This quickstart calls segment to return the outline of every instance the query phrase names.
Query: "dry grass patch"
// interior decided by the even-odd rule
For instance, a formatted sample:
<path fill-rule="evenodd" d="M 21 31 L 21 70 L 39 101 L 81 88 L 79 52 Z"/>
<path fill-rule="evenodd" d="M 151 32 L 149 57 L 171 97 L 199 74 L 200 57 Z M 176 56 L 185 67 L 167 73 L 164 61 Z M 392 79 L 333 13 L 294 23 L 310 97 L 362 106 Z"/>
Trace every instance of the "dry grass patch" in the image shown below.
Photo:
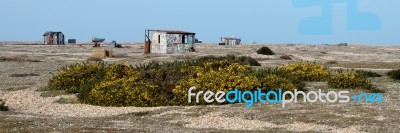
<path fill-rule="evenodd" d="M 186 60 L 193 59 L 193 56 L 189 55 L 178 55 L 173 57 L 177 58 L 175 59 L 182 60 Z"/>
<path fill-rule="evenodd" d="M 39 60 L 28 59 L 25 59 L 21 57 L 0 57 L 0 62 L 43 62 Z"/>
<path fill-rule="evenodd" d="M 3 90 L 5 91 L 16 91 L 28 89 L 30 87 L 13 87 L 9 88 Z"/>
<path fill-rule="evenodd" d="M 78 104 L 79 102 L 80 101 L 76 98 L 61 98 L 56 101 L 54 102 L 61 104 Z"/>
<path fill-rule="evenodd" d="M 228 51 L 228 55 L 232 55 L 241 56 L 242 54 L 242 53 L 234 51 L 230 51 L 229 53 Z"/>
<path fill-rule="evenodd" d="M 89 61 L 97 61 L 95 62 L 103 61 L 103 59 L 94 57 L 90 57 L 86 60 Z"/>
<path fill-rule="evenodd" d="M 113 57 L 113 51 L 110 49 L 97 48 L 93 50 L 90 56 L 87 60 L 88 61 L 102 61 L 104 58 L 109 57 Z"/>
<path fill-rule="evenodd" d="M 39 74 L 29 73 L 24 73 L 22 74 L 13 74 L 9 76 L 12 77 L 23 77 L 36 76 L 41 76 Z"/>
<path fill-rule="evenodd" d="M 96 48 L 98 49 L 94 49 L 91 54 L 90 58 L 92 58 L 103 59 L 107 57 L 106 54 L 106 50 L 102 48 Z"/>
<path fill-rule="evenodd" d="M 106 49 L 105 51 L 106 57 L 113 57 L 113 50 L 111 49 Z"/>
<path fill-rule="evenodd" d="M 338 62 L 334 60 L 329 60 L 324 63 L 326 64 L 338 64 Z"/>
<path fill-rule="evenodd" d="M 153 58 L 164 57 L 165 55 L 158 54 L 154 54 L 150 53 L 151 54 L 144 54 L 144 58 L 148 59 L 149 58 Z"/>
<path fill-rule="evenodd" d="M 338 64 L 333 64 L 329 67 L 338 67 L 351 68 L 355 68 L 359 69 L 360 68 L 377 69 L 399 69 L 400 63 L 400 62 L 367 62 L 363 61 L 359 62 L 353 61 L 342 61 Z"/>
<path fill-rule="evenodd" d="M 288 60 L 292 60 L 292 57 L 289 55 L 283 55 L 279 57 L 281 58 L 280 59 Z"/>
<path fill-rule="evenodd" d="M 42 92 L 40 96 L 45 97 L 54 97 L 64 95 L 66 95 L 70 94 L 63 90 L 48 90 L 50 91 L 46 91 Z"/>
<path fill-rule="evenodd" d="M 113 53 L 112 49 L 97 48 L 92 51 L 92 55 L 91 56 L 95 57 L 104 58 L 108 57 L 112 57 L 112 53 Z"/>
<path fill-rule="evenodd" d="M 128 54 L 115 54 L 114 53 L 113 58 L 128 58 L 129 57 Z"/>
<path fill-rule="evenodd" d="M 271 60 L 271 58 L 256 58 L 256 60 L 261 61 Z"/>

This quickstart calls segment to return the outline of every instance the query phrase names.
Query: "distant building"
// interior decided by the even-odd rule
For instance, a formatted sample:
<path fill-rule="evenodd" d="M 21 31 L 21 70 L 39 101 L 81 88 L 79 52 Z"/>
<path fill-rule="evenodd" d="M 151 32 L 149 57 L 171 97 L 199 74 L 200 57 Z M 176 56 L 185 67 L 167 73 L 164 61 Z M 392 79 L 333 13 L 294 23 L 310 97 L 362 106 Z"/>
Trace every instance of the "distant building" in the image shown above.
<path fill-rule="evenodd" d="M 221 41 L 220 45 L 240 45 L 241 43 L 241 39 L 239 38 L 225 37 L 221 37 Z"/>
<path fill-rule="evenodd" d="M 342 43 L 338 44 L 338 46 L 348 46 L 348 44 L 346 43 Z"/>
<path fill-rule="evenodd" d="M 62 32 L 58 32 L 48 31 L 49 32 L 45 32 L 43 35 L 43 38 L 44 44 L 50 44 L 48 45 L 57 44 L 65 44 L 64 35 Z"/>
<path fill-rule="evenodd" d="M 76 39 L 68 39 L 68 44 L 76 44 Z"/>
<path fill-rule="evenodd" d="M 145 48 L 145 53 L 151 53 L 168 54 L 179 53 L 183 53 L 187 51 L 194 51 L 195 37 L 195 33 L 183 31 L 175 30 L 146 30 L 145 37 L 146 37 Z"/>
<path fill-rule="evenodd" d="M 196 43 L 203 43 L 203 41 L 202 40 L 198 40 L 196 37 L 195 42 Z"/>

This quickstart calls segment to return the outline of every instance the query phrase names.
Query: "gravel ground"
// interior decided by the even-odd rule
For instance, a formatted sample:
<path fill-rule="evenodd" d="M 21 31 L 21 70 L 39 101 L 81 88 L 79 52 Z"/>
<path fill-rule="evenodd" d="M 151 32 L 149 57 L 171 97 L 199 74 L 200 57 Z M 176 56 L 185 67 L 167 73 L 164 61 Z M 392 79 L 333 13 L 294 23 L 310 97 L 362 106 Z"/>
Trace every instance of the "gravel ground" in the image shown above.
<path fill-rule="evenodd" d="M 64 104 L 57 102 L 60 98 L 69 99 L 76 99 L 75 95 L 64 95 L 46 96 L 45 92 L 39 91 L 41 87 L 45 86 L 52 75 L 58 69 L 69 64 L 85 61 L 93 49 L 90 45 L 73 45 L 59 46 L 2 44 L 0 48 L 0 98 L 6 100 L 6 105 L 10 107 L 10 112 L 0 112 L 0 132 L 167 132 L 202 132 L 206 131 L 213 132 L 278 132 L 400 132 L 400 110 L 399 87 L 400 83 L 384 77 L 373 79 L 373 83 L 385 91 L 383 104 L 324 104 L 320 103 L 310 104 L 290 104 L 284 109 L 281 105 L 267 104 L 257 104 L 247 110 L 243 104 L 182 107 L 155 107 L 151 108 L 129 107 L 101 107 L 76 103 Z M 338 64 L 326 64 L 333 69 L 338 68 L 366 69 L 381 73 L 400 68 L 400 47 L 394 46 L 370 46 L 354 45 L 346 47 L 332 46 L 316 46 L 298 45 L 294 46 L 278 45 L 268 45 L 277 55 L 268 56 L 264 55 L 257 55 L 254 51 L 263 46 L 260 45 L 223 46 L 209 45 L 198 45 L 195 53 L 164 55 L 150 54 L 146 55 L 142 53 L 143 49 L 143 44 L 123 44 L 126 48 L 112 49 L 115 57 L 104 59 L 108 64 L 122 61 L 128 64 L 136 65 L 152 61 L 166 61 L 190 59 L 208 55 L 222 55 L 231 54 L 249 56 L 257 59 L 264 66 L 279 66 L 293 61 L 279 59 L 281 55 L 291 55 L 294 61 L 316 61 L 323 63 L 334 60 Z M 307 83 L 308 89 L 323 89 L 332 90 L 322 83 Z M 362 90 L 351 90 L 351 93 L 365 92 Z M 16 77 L 15 74 L 26 76 Z"/>

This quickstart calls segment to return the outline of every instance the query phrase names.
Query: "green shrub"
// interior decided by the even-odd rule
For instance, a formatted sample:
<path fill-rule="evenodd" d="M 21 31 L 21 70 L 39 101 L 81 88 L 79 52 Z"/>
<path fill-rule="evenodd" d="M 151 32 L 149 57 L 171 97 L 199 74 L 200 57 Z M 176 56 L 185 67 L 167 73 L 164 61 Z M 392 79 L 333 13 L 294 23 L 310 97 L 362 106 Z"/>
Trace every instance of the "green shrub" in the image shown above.
<path fill-rule="evenodd" d="M 105 69 L 107 64 L 101 63 L 92 64 L 88 63 L 78 63 L 63 68 L 59 70 L 58 71 L 50 80 L 48 84 L 50 90 L 64 90 L 68 92 L 69 93 L 77 93 L 81 91 L 80 89 L 84 88 L 86 86 L 90 86 L 90 84 L 88 83 L 95 84 L 103 79 L 104 76 L 106 72 Z"/>
<path fill-rule="evenodd" d="M 195 67 L 197 66 L 192 67 L 193 71 L 197 74 L 193 77 L 188 78 L 190 79 L 180 81 L 173 90 L 174 95 L 175 95 L 174 99 L 175 103 L 181 105 L 185 105 L 189 104 L 188 102 L 188 91 L 190 87 L 195 86 L 197 89 L 192 92 L 205 91 L 214 91 L 212 92 L 222 91 L 227 92 L 234 89 L 245 90 L 253 90 L 259 86 L 260 84 L 255 76 L 249 76 L 245 74 L 250 68 L 249 66 L 241 65 L 237 63 L 230 63 L 226 61 L 221 61 L 219 62 L 210 62 L 205 64 L 205 67 Z M 206 104 L 202 100 L 200 104 Z M 194 102 L 190 103 L 193 104 L 197 104 Z"/>
<path fill-rule="evenodd" d="M 263 47 L 256 51 L 258 54 L 267 55 L 274 55 L 274 52 L 268 47 Z"/>
<path fill-rule="evenodd" d="M 370 93 L 386 93 L 386 91 L 381 89 L 379 89 L 375 87 L 373 87 L 370 91 L 369 89 Z"/>
<path fill-rule="evenodd" d="M 64 90 L 69 93 L 78 93 L 78 98 L 81 103 L 104 106 L 137 106 L 141 107 L 156 106 L 179 105 L 196 105 L 195 101 L 189 104 L 187 101 L 187 90 L 193 86 L 197 88 L 194 92 L 211 90 L 212 92 L 222 91 L 226 92 L 235 89 L 252 91 L 258 88 L 261 88 L 266 91 L 271 90 L 276 90 L 280 88 L 286 91 L 292 91 L 295 89 L 303 89 L 304 85 L 303 81 L 324 81 L 328 80 L 329 85 L 336 88 L 347 88 L 362 87 L 367 89 L 371 88 L 370 81 L 365 77 L 355 72 L 349 74 L 345 73 L 340 73 L 330 76 L 330 71 L 321 65 L 316 63 L 302 62 L 293 63 L 285 66 L 274 68 L 267 68 L 255 70 L 251 69 L 250 65 L 258 62 L 252 58 L 248 57 L 238 57 L 231 55 L 222 57 L 208 56 L 197 59 L 184 61 L 164 62 L 151 62 L 147 64 L 134 67 L 120 63 L 109 65 L 102 63 L 91 64 L 85 63 L 71 65 L 61 69 L 53 76 L 49 83 L 49 88 L 55 90 Z M 199 104 L 208 104 L 203 101 Z"/>
<path fill-rule="evenodd" d="M 255 76 L 262 84 L 261 85 L 262 87 L 266 87 L 270 89 L 276 89 L 278 88 L 285 89 L 285 91 L 289 91 L 294 89 L 303 90 L 305 86 L 305 84 L 298 78 L 292 76 L 286 72 L 282 71 L 278 68 L 271 68 L 267 67 L 269 68 L 257 69 L 259 70 L 253 70 L 249 75 Z M 294 85 L 296 87 L 284 87 L 287 86 L 285 85 L 290 86 Z M 276 83 L 278 84 L 273 84 Z"/>
<path fill-rule="evenodd" d="M 167 99 L 160 97 L 160 95 L 166 95 L 156 89 L 158 88 L 154 85 L 137 81 L 136 76 L 131 78 L 123 78 L 118 80 L 112 81 L 106 81 L 102 82 L 94 87 L 88 95 L 83 100 L 83 102 L 94 105 L 105 106 L 137 106 L 141 107 L 156 106 L 161 106 L 160 102 L 161 103 L 166 101 Z"/>
<path fill-rule="evenodd" d="M 192 66 L 198 66 L 203 67 L 205 63 L 209 62 L 226 61 L 232 63 L 238 63 L 242 65 L 259 66 L 261 66 L 257 60 L 251 57 L 247 56 L 240 56 L 238 57 L 233 55 L 221 56 L 214 56 L 210 55 L 212 56 L 206 56 L 195 59 L 183 61 L 165 62 L 159 62 L 153 61 L 146 64 L 144 64 L 136 65 L 136 70 L 141 71 L 153 70 L 157 69 L 166 68 L 178 68 Z"/>
<path fill-rule="evenodd" d="M 144 71 L 140 71 L 139 80 L 146 83 L 149 83 L 157 85 L 159 90 L 163 92 L 168 94 L 172 100 L 172 90 L 176 85 L 176 84 L 182 80 L 185 80 L 191 77 L 195 74 L 193 70 L 192 71 L 189 65 L 182 64 L 179 62 L 174 62 L 172 63 L 168 63 L 161 65 L 164 66 L 165 64 L 165 67 L 161 67 L 157 69 L 152 69 Z"/>
<path fill-rule="evenodd" d="M 8 111 L 9 109 L 9 107 L 7 106 L 5 106 L 5 101 L 2 99 L 0 99 L 0 111 Z"/>
<path fill-rule="evenodd" d="M 284 91 L 294 91 L 294 89 L 297 89 L 295 84 L 291 81 L 283 77 L 280 77 L 276 75 L 267 75 L 267 76 L 263 78 L 260 80 L 262 88 L 263 87 L 265 87 L 266 90 L 275 90 L 282 89 Z M 301 87 L 300 89 L 302 89 Z"/>
<path fill-rule="evenodd" d="M 143 71 L 154 70 L 168 67 L 169 68 L 177 67 L 181 67 L 187 64 L 189 62 L 183 61 L 166 62 L 159 62 L 153 61 L 146 64 L 142 64 L 138 65 L 137 64 L 135 70 L 139 71 Z"/>
<path fill-rule="evenodd" d="M 121 78 L 136 77 L 139 75 L 139 72 L 136 71 L 133 66 L 129 66 L 124 64 L 125 63 L 119 63 L 111 65 L 106 68 L 105 79 L 105 80 L 109 80 L 111 81 L 121 79 Z"/>
<path fill-rule="evenodd" d="M 400 80 L 400 69 L 396 70 L 393 70 L 388 72 L 387 75 L 391 78 L 395 80 Z"/>
<path fill-rule="evenodd" d="M 370 80 L 367 79 L 367 77 L 362 76 L 353 71 L 338 71 L 338 73 L 331 75 L 329 79 L 328 80 L 328 84 L 330 87 L 337 88 L 353 88 L 351 89 L 357 88 L 368 89 L 372 89 L 372 85 Z"/>
<path fill-rule="evenodd" d="M 324 81 L 329 77 L 330 73 L 330 72 L 327 68 L 320 64 L 313 62 L 295 62 L 297 63 L 292 63 L 285 66 L 279 68 L 279 72 L 280 71 L 287 73 L 287 76 L 297 78 L 298 80 L 305 81 Z"/>
<path fill-rule="evenodd" d="M 251 78 L 246 77 L 244 72 L 250 69 L 250 67 L 236 63 L 232 63 L 225 61 L 204 62 L 202 65 L 195 63 L 199 61 L 183 62 L 174 61 L 176 62 L 158 63 L 152 63 L 149 65 L 137 67 L 136 71 L 140 72 L 136 78 L 135 74 L 129 77 L 120 76 L 114 80 L 104 80 L 99 84 L 94 86 L 88 94 L 84 97 L 80 97 L 83 102 L 85 103 L 104 106 L 154 106 L 177 105 L 184 105 L 188 102 L 183 100 L 181 95 L 174 90 L 173 90 L 177 85 L 187 83 L 193 83 L 187 81 L 204 80 L 210 80 L 214 77 L 221 77 L 216 79 L 227 80 L 225 85 L 230 85 L 231 81 L 234 80 L 230 89 L 234 89 L 234 86 L 245 88 L 255 88 L 256 85 L 259 85 L 255 77 Z M 255 84 L 253 86 L 241 85 L 240 84 L 246 78 L 246 82 Z M 216 88 L 221 87 L 208 84 L 207 88 Z M 110 67 L 107 67 L 106 76 L 111 71 Z M 187 84 L 182 90 L 191 88 L 189 84 Z M 118 68 L 122 68 L 126 69 L 128 68 L 115 65 Z M 200 76 L 203 72 L 204 76 Z M 131 69 L 129 66 L 129 72 Z M 201 85 L 203 82 L 199 82 Z M 217 80 L 212 80 L 216 82 Z M 186 92 L 181 94 L 186 94 Z"/>
<path fill-rule="evenodd" d="M 261 66 L 261 64 L 259 64 L 259 62 L 255 59 L 251 57 L 247 56 L 241 56 L 237 59 L 239 60 L 239 64 L 245 65 L 256 66 Z"/>
<path fill-rule="evenodd" d="M 356 70 L 355 72 L 359 75 L 365 77 L 381 77 L 382 75 L 378 73 L 370 71 L 360 70 Z"/>
<path fill-rule="evenodd" d="M 239 56 L 239 57 L 232 55 L 228 55 L 226 56 L 217 57 L 215 56 L 207 56 L 199 58 L 194 60 L 194 62 L 199 62 L 200 64 L 204 64 L 206 62 L 226 61 L 232 63 L 238 63 L 242 65 L 259 66 L 261 66 L 257 60 L 251 57 L 247 56 Z"/>

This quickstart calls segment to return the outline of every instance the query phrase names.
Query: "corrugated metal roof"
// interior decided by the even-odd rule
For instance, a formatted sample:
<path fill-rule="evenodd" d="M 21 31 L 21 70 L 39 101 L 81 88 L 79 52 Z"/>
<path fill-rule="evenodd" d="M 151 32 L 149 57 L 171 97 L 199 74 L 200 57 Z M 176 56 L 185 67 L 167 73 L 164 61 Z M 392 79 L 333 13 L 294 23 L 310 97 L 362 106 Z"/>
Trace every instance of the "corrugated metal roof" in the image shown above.
<path fill-rule="evenodd" d="M 222 37 L 222 39 L 229 40 L 241 40 L 241 38 L 227 37 Z"/>
<path fill-rule="evenodd" d="M 150 30 L 148 31 L 162 32 L 166 32 L 168 34 L 184 34 L 195 35 L 195 33 L 191 32 L 182 31 L 178 30 Z"/>
<path fill-rule="evenodd" d="M 63 32 L 56 32 L 52 31 L 48 31 L 44 33 L 43 36 L 46 36 L 50 34 L 61 33 Z"/>

